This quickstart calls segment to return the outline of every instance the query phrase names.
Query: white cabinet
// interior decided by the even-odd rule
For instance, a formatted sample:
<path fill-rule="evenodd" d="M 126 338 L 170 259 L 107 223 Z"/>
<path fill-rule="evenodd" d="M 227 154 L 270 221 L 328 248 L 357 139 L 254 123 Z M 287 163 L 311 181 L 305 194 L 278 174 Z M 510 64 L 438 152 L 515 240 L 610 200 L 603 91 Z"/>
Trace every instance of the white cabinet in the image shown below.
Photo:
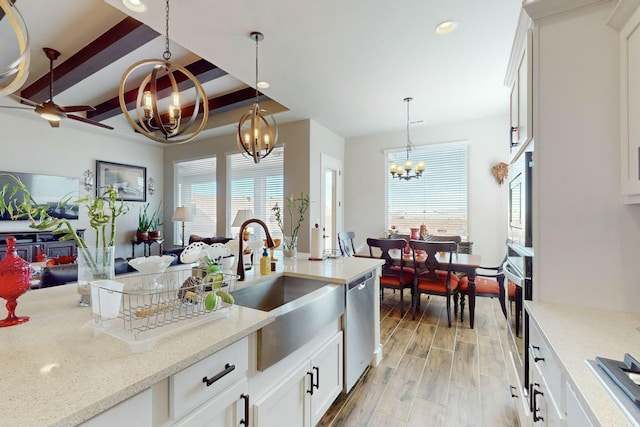
<path fill-rule="evenodd" d="M 253 404 L 253 427 L 291 426 L 306 427 L 316 425 L 343 388 L 343 347 L 342 332 L 338 332 L 307 360 L 285 376 L 285 378 Z"/>
<path fill-rule="evenodd" d="M 566 427 L 593 427 L 593 424 L 586 413 L 586 412 L 580 403 L 577 396 L 570 383 L 567 382 L 565 386 L 566 394 Z"/>
<path fill-rule="evenodd" d="M 250 403 L 248 393 L 248 387 L 246 378 L 243 378 L 221 392 L 174 425 L 177 427 L 234 427 L 244 425 L 248 425 L 247 419 L 249 415 L 249 407 Z"/>
<path fill-rule="evenodd" d="M 80 427 L 105 427 L 133 425 L 140 427 L 153 427 L 152 402 L 152 389 L 147 389 L 81 424 Z"/>
<path fill-rule="evenodd" d="M 173 375 L 170 379 L 170 414 L 172 420 L 177 420 L 215 396 L 237 380 L 245 377 L 248 369 L 248 338 L 244 338 Z"/>
<path fill-rule="evenodd" d="M 532 40 L 531 21 L 523 11 L 520 17 L 505 83 L 510 89 L 510 128 L 509 132 L 510 156 L 512 161 L 521 153 L 533 137 L 533 111 L 532 104 L 533 96 L 532 92 L 533 72 Z"/>
<path fill-rule="evenodd" d="M 640 122 L 635 118 L 640 117 L 640 10 L 637 10 L 629 19 L 620 31 L 621 77 L 620 81 L 621 117 L 621 191 L 626 203 L 640 203 Z"/>
<path fill-rule="evenodd" d="M 554 355 L 535 322 L 529 320 L 529 356 L 530 388 L 529 393 L 530 409 L 534 426 L 561 426 L 565 415 L 564 408 L 564 384 L 559 362 Z"/>

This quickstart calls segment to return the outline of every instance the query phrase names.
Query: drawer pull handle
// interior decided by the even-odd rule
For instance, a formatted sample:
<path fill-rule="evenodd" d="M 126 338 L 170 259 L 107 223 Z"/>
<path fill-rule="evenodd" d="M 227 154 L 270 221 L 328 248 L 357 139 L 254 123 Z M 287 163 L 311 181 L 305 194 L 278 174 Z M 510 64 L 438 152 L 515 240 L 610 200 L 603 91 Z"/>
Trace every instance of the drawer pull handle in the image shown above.
<path fill-rule="evenodd" d="M 537 405 L 537 395 L 544 396 L 544 393 L 535 389 L 533 389 L 532 400 L 533 406 L 532 410 L 534 423 L 540 421 L 544 421 L 543 417 L 537 414 L 541 411 L 540 410 Z M 538 386 L 538 384 L 535 385 Z"/>
<path fill-rule="evenodd" d="M 517 387 L 510 385 L 510 393 L 512 398 L 517 398 L 518 396 L 515 392 L 517 389 Z"/>
<path fill-rule="evenodd" d="M 316 372 L 315 377 L 316 375 L 316 381 L 314 385 L 312 381 L 312 388 L 314 387 L 317 389 L 319 389 L 319 367 L 313 367 L 313 371 L 314 369 Z"/>
<path fill-rule="evenodd" d="M 240 420 L 240 424 L 246 426 L 244 427 L 249 427 L 249 407 L 250 409 L 249 395 L 247 394 L 242 394 L 241 397 L 244 401 L 245 404 L 244 409 L 244 419 Z"/>
<path fill-rule="evenodd" d="M 545 359 L 544 357 L 540 357 L 536 355 L 536 351 L 538 351 L 540 350 L 539 346 L 536 346 L 532 344 L 529 345 L 529 350 L 534 362 L 536 363 L 539 361 L 545 361 Z"/>
<path fill-rule="evenodd" d="M 211 386 L 214 383 L 223 377 L 235 370 L 235 365 L 232 365 L 228 363 L 225 365 L 225 369 L 220 372 L 214 376 L 210 378 L 205 377 L 201 381 L 206 384 L 207 387 Z"/>
<path fill-rule="evenodd" d="M 306 391 L 313 396 L 314 390 L 314 377 L 313 373 L 308 371 L 307 374 L 310 378 L 310 389 Z"/>

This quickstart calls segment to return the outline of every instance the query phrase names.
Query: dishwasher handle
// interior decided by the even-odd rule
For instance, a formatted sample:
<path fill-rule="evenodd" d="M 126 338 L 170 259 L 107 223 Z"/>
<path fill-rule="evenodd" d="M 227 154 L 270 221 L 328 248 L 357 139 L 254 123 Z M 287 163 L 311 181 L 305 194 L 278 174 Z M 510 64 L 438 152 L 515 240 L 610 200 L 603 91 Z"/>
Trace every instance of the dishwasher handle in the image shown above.
<path fill-rule="evenodd" d="M 370 272 L 366 274 L 353 281 L 348 283 L 347 286 L 347 291 L 354 290 L 354 288 L 362 289 L 366 286 L 366 282 L 372 279 L 373 277 L 373 272 Z"/>

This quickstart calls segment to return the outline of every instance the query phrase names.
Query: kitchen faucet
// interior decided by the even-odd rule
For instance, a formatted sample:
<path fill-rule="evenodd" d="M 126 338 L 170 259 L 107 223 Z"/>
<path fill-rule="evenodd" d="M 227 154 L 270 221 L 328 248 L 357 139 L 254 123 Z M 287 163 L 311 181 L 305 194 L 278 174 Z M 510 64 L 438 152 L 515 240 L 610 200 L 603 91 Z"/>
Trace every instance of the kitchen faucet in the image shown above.
<path fill-rule="evenodd" d="M 239 249 L 237 269 L 237 275 L 239 276 L 239 280 L 243 281 L 245 277 L 245 271 L 243 259 L 243 234 L 244 230 L 248 225 L 252 223 L 256 223 L 260 225 L 264 229 L 266 236 L 266 243 L 268 248 L 275 247 L 271 236 L 265 223 L 258 219 L 254 218 L 246 220 L 241 226 L 239 233 Z"/>

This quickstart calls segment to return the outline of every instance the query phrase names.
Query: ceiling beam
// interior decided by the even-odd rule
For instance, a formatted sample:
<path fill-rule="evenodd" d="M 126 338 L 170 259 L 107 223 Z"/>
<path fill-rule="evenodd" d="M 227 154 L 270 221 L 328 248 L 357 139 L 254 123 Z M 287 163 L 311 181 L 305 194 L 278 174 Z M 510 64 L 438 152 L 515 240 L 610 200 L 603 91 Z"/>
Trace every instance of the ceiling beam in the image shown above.
<path fill-rule="evenodd" d="M 201 84 L 218 78 L 228 74 L 223 70 L 203 59 L 199 60 L 184 67 L 195 76 Z M 119 102 L 119 97 L 114 97 L 96 106 L 94 111 L 87 112 L 87 117 L 97 121 L 101 121 L 113 117 L 122 113 Z M 159 99 L 168 97 L 171 93 L 171 86 L 169 78 L 165 75 L 158 79 L 157 84 Z M 124 93 L 124 97 L 128 110 L 135 108 L 138 90 L 138 88 L 135 88 Z M 181 73 L 175 73 L 174 75 L 178 87 L 180 91 L 193 87 L 193 85 L 185 75 Z"/>
<path fill-rule="evenodd" d="M 115 61 L 159 36 L 157 32 L 149 27 L 128 16 L 62 63 L 54 68 L 54 94 L 62 92 Z M 37 103 L 47 100 L 49 93 L 49 73 L 48 73 L 21 91 L 21 96 Z"/>
<path fill-rule="evenodd" d="M 256 101 L 255 89 L 249 87 L 217 97 L 208 99 L 209 116 L 220 114 L 251 105 Z M 181 108 L 181 115 L 184 120 L 188 120 L 191 116 L 195 108 L 195 104 L 191 104 Z M 266 95 L 260 94 L 258 98 L 258 102 L 268 101 L 269 99 Z M 168 123 L 169 119 L 168 114 L 164 113 L 162 117 L 163 122 Z M 202 106 L 200 106 L 198 116 L 202 116 Z M 239 115 L 238 120 L 241 119 Z"/>

